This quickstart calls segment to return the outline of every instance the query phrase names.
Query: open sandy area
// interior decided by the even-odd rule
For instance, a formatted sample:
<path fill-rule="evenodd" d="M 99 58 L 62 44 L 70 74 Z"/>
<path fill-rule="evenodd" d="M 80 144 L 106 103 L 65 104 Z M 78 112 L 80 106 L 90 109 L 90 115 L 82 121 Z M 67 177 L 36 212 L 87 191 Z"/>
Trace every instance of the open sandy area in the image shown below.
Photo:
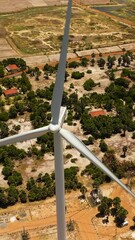
<path fill-rule="evenodd" d="M 12 0 L 12 5 L 10 0 L 4 1 L 5 0 L 1 0 L 0 3 L 0 10 L 1 14 L 3 12 L 14 12 L 22 10 L 27 8 L 36 7 L 47 6 L 56 5 L 67 4 L 67 0 L 19 0 L 21 1 L 16 0 Z"/>
<path fill-rule="evenodd" d="M 78 192 L 66 193 L 66 204 L 67 208 L 66 215 L 66 219 L 67 223 L 70 219 L 75 222 L 75 230 L 71 233 L 67 231 L 67 240 L 121 240 L 125 239 L 130 240 L 134 239 L 134 232 L 131 231 L 129 227 L 133 225 L 132 218 L 135 214 L 135 201 L 124 191 L 115 183 L 101 185 L 101 189 L 105 196 L 113 198 L 120 195 L 122 201 L 121 205 L 127 209 L 129 213 L 128 216 L 129 225 L 125 227 L 121 228 L 116 228 L 115 224 L 112 217 L 110 215 L 108 224 L 103 224 L 102 218 L 97 218 L 96 215 L 98 211 L 96 207 L 92 207 L 88 202 L 81 202 L 78 198 L 81 194 Z M 32 240 L 41 240 L 45 239 L 52 240 L 57 240 L 56 231 L 57 233 L 56 224 L 56 219 L 55 198 L 52 198 L 45 201 L 23 205 L 17 204 L 16 206 L 10 207 L 6 210 L 6 217 L 5 214 L 5 210 L 0 210 L 0 215 L 6 218 L 10 218 L 14 216 L 19 216 L 20 220 L 16 221 L 13 223 L 7 223 L 3 228 L 0 223 L 0 240 L 21 240 L 20 233 L 24 227 L 29 233 Z M 90 186 L 87 195 L 88 197 L 91 189 Z"/>

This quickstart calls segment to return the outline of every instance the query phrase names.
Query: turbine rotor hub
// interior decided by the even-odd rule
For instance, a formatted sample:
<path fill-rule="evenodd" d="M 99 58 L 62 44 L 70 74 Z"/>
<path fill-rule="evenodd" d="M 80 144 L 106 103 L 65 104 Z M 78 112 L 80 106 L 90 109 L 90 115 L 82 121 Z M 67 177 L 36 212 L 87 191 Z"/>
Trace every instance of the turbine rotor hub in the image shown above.
<path fill-rule="evenodd" d="M 49 126 L 49 130 L 53 133 L 55 133 L 59 132 L 60 128 L 60 125 L 56 124 L 56 125 L 51 123 Z"/>

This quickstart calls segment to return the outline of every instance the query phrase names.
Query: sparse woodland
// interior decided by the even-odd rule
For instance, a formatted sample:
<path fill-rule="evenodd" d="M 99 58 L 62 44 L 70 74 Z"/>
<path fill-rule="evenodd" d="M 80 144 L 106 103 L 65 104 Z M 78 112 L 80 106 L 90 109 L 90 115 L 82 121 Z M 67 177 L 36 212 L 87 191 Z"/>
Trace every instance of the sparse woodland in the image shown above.
<path fill-rule="evenodd" d="M 68 113 L 66 123 L 71 126 L 77 121 L 79 121 L 85 137 L 84 143 L 87 145 L 93 145 L 96 140 L 100 141 L 99 147 L 103 154 L 102 160 L 109 169 L 120 178 L 127 177 L 126 173 L 135 172 L 135 162 L 127 161 L 122 162 L 117 159 L 113 150 L 108 147 L 105 140 L 116 134 L 121 134 L 121 139 L 128 132 L 132 132 L 132 138 L 135 139 L 135 123 L 134 119 L 135 113 L 134 107 L 135 99 L 135 71 L 130 68 L 130 63 L 134 60 L 134 56 L 132 52 L 123 52 L 122 56 L 118 58 L 110 56 L 105 60 L 101 55 L 97 60 L 94 54 L 91 57 L 91 61 L 86 58 L 80 58 L 80 61 L 67 63 L 67 67 L 65 77 L 65 82 L 68 83 L 70 77 L 72 81 L 69 86 L 69 92 L 65 91 L 63 96 L 62 105 L 67 106 Z M 37 67 L 33 68 L 26 66 L 26 63 L 21 59 L 13 59 L 3 60 L 0 64 L 0 78 L 1 76 L 0 93 L 1 97 L 0 102 L 0 139 L 16 133 L 20 130 L 20 125 L 14 125 L 10 130 L 7 123 L 9 119 L 16 119 L 17 117 L 27 115 L 33 127 L 36 128 L 48 125 L 51 119 L 51 115 L 50 111 L 52 95 L 54 84 L 53 82 L 46 87 L 33 91 L 29 78 L 33 77 L 36 81 L 40 81 L 41 70 Z M 23 173 L 19 172 L 16 167 L 16 163 L 22 159 L 26 159 L 30 157 L 38 160 L 44 156 L 44 154 L 53 152 L 53 138 L 51 132 L 37 139 L 36 145 L 31 146 L 27 152 L 25 149 L 19 149 L 13 145 L 0 148 L 0 164 L 3 165 L 2 173 L 9 186 L 6 189 L 1 186 L 0 191 L 0 207 L 4 208 L 10 205 L 14 205 L 18 201 L 24 203 L 28 201 L 38 201 L 55 195 L 55 174 L 53 173 L 50 175 L 46 172 L 39 174 L 37 178 L 31 177 L 26 183 L 23 178 Z M 86 68 L 90 64 L 93 68 L 95 64 L 102 69 L 107 68 L 106 73 L 109 80 L 109 85 L 104 89 L 104 93 L 98 93 L 94 90 L 97 85 L 91 77 L 92 70 L 82 71 L 77 70 L 79 66 Z M 102 183 L 111 181 L 110 178 L 103 173 L 91 163 L 81 172 L 81 176 L 86 175 L 90 177 L 93 187 L 99 187 Z M 65 170 L 65 187 L 67 191 L 81 189 L 85 186 L 78 180 L 79 167 L 72 167 Z M 44 81 L 48 81 L 51 76 L 55 76 L 58 65 L 54 66 L 47 64 L 42 68 Z M 74 91 L 74 81 L 78 81 L 85 76 L 86 71 L 90 78 L 85 81 L 82 87 L 86 92 L 79 98 L 77 91 Z M 16 64 L 22 72 L 20 76 L 7 76 L 5 69 L 7 65 L 12 63 Z M 104 116 L 100 116 L 93 118 L 90 115 L 88 110 L 93 108 L 103 108 L 108 114 Z M 3 97 L 2 93 L 4 89 L 9 89 L 14 88 L 19 89 L 19 94 L 11 97 Z M 122 158 L 126 158 L 128 147 L 124 145 Z M 117 77 L 117 72 L 121 67 L 121 72 L 120 77 Z M 119 221 L 119 212 L 116 216 L 116 221 Z M 102 203 L 99 208 L 100 214 L 102 210 Z M 69 159 L 72 157 L 72 155 L 66 158 Z M 100 82 L 97 86 L 100 87 Z"/>

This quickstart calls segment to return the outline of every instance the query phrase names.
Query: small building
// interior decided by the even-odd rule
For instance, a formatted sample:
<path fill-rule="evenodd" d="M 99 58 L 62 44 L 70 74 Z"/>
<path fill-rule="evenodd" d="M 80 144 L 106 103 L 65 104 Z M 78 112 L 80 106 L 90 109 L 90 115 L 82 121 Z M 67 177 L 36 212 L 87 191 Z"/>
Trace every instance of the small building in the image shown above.
<path fill-rule="evenodd" d="M 14 73 L 19 71 L 20 70 L 18 66 L 15 64 L 8 64 L 10 65 L 6 66 L 6 70 L 10 73 Z"/>
<path fill-rule="evenodd" d="M 12 96 L 13 96 L 18 94 L 18 90 L 16 89 L 7 89 L 9 90 L 5 90 L 3 93 L 4 95 L 9 97 Z"/>
<path fill-rule="evenodd" d="M 98 109 L 94 110 L 89 113 L 91 117 L 97 117 L 101 115 L 106 115 L 107 114 L 105 110 L 101 109 Z"/>
<path fill-rule="evenodd" d="M 90 194 L 92 202 L 94 203 L 92 204 L 98 205 L 96 204 L 100 204 L 102 197 L 102 193 L 100 189 L 93 189 Z"/>

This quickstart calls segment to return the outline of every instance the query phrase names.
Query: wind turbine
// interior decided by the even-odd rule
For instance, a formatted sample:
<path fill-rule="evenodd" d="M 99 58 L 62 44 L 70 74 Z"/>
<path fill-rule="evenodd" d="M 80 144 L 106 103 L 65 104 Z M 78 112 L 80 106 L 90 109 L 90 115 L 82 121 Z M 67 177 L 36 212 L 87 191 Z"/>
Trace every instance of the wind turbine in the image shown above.
<path fill-rule="evenodd" d="M 66 107 L 62 107 L 61 105 L 64 87 L 65 72 L 68 43 L 69 30 L 72 4 L 72 0 L 68 0 L 68 7 L 67 11 L 65 28 L 60 57 L 58 70 L 56 78 L 56 81 L 53 93 L 51 109 L 52 119 L 49 125 L 41 128 L 36 129 L 5 138 L 0 140 L 0 146 L 11 144 L 28 140 L 39 137 L 43 135 L 48 132 L 52 132 L 54 135 L 54 145 L 55 165 L 55 169 L 56 191 L 56 198 L 57 220 L 57 230 L 58 240 L 66 240 L 66 227 L 65 214 L 64 179 L 63 151 L 62 144 L 62 138 L 63 138 L 79 151 L 82 154 L 86 157 L 95 165 L 99 168 L 113 180 L 117 182 L 120 186 L 135 198 L 135 194 L 131 191 L 100 161 L 81 141 L 74 135 L 70 132 L 62 128 L 66 113 Z"/>

